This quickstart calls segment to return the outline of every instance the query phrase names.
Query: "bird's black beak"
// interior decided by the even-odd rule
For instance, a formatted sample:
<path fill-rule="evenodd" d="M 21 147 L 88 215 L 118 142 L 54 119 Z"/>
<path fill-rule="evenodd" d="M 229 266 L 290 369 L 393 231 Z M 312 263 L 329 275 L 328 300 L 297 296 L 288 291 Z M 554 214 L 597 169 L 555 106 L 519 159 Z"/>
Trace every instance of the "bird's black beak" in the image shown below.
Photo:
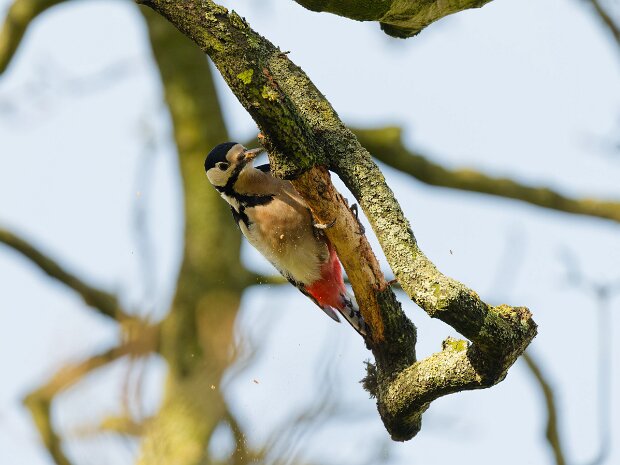
<path fill-rule="evenodd" d="M 258 156 L 264 149 L 261 147 L 253 149 L 245 150 L 243 153 L 244 158 L 244 162 L 246 163 L 252 160 Z"/>

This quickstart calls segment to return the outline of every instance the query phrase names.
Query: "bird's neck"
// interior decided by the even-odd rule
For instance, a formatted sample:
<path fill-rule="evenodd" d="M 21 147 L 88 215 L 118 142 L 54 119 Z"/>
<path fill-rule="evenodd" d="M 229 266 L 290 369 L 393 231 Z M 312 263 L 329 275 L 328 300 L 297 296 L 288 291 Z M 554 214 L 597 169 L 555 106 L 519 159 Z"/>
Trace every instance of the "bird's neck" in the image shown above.
<path fill-rule="evenodd" d="M 270 183 L 273 179 L 270 175 L 254 168 L 251 166 L 246 166 L 239 174 L 233 184 L 222 187 L 217 189 L 225 200 L 233 207 L 235 211 L 240 212 L 248 207 L 262 205 L 270 202 L 273 198 L 273 190 L 270 190 Z"/>

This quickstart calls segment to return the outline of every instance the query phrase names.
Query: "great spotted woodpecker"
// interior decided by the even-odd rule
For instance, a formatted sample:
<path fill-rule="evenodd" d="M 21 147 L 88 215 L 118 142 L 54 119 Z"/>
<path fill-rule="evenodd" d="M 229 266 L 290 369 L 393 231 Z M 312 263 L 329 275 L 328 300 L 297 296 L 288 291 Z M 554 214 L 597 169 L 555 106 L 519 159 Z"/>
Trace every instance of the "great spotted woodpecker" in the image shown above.
<path fill-rule="evenodd" d="M 241 231 L 251 244 L 274 265 L 277 270 L 292 284 L 312 300 L 332 319 L 339 322 L 337 311 L 364 337 L 367 333 L 367 327 L 357 307 L 347 292 L 343 279 L 341 265 L 334 248 L 324 233 L 325 225 L 316 225 L 308 207 L 289 181 L 282 180 L 271 175 L 268 164 L 254 167 L 253 160 L 263 149 L 248 150 L 242 145 L 232 141 L 217 146 L 207 155 L 204 166 L 208 179 L 231 208 L 232 214 Z"/>

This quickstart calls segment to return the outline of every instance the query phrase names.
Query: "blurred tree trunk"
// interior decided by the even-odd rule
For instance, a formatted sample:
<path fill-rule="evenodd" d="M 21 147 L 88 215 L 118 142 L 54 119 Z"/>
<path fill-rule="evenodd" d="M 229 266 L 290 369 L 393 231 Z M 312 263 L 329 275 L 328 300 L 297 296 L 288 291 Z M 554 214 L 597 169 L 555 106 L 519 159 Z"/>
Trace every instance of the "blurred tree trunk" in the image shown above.
<path fill-rule="evenodd" d="M 144 11 L 155 59 L 160 71 L 166 99 L 170 112 L 177 146 L 184 193 L 185 228 L 183 257 L 176 293 L 171 311 L 162 324 L 161 354 L 167 362 L 169 369 L 164 401 L 160 412 L 147 428 L 142 447 L 140 464 L 195 464 L 203 462 L 209 440 L 215 428 L 227 415 L 227 407 L 219 389 L 220 380 L 231 359 L 234 323 L 239 307 L 242 292 L 250 277 L 240 262 L 240 236 L 234 229 L 229 210 L 205 179 L 203 165 L 205 155 L 214 145 L 228 139 L 209 64 L 205 55 L 162 17 L 152 12 Z"/>

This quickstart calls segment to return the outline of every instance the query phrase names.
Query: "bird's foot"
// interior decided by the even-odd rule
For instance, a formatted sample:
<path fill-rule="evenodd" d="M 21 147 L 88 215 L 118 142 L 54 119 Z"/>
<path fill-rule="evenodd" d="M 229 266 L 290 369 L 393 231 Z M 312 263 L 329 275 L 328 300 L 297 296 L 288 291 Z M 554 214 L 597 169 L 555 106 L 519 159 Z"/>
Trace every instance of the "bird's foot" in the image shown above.
<path fill-rule="evenodd" d="M 357 234 L 362 235 L 366 234 L 365 233 L 365 228 L 361 222 L 359 218 L 359 211 L 358 206 L 355 202 L 354 204 L 349 207 L 349 208 L 354 215 L 359 227 L 359 230 Z"/>
<path fill-rule="evenodd" d="M 330 228 L 333 227 L 336 221 L 336 219 L 335 219 L 329 223 L 325 224 L 319 223 L 313 223 L 314 228 L 321 230 L 325 230 Z"/>

